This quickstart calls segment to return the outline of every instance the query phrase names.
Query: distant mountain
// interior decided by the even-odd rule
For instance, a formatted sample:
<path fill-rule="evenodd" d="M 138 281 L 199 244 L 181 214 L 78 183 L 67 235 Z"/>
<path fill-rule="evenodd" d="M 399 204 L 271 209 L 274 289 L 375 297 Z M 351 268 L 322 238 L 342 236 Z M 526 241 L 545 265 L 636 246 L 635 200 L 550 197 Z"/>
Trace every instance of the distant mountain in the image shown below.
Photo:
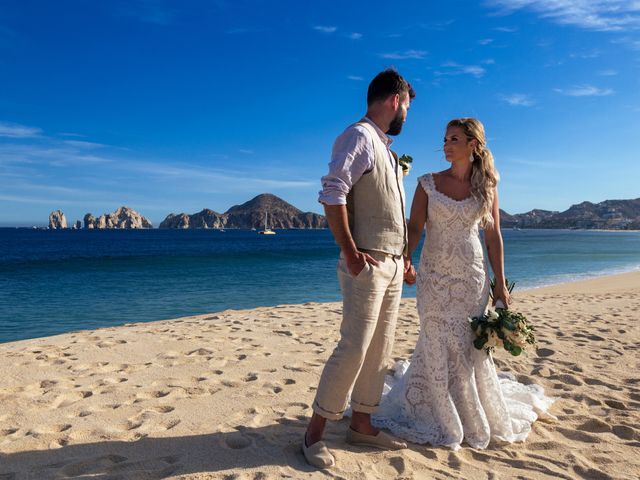
<path fill-rule="evenodd" d="M 327 228 L 325 216 L 309 212 L 303 212 L 275 195 L 266 193 L 259 195 L 245 203 L 233 206 L 224 213 L 218 213 L 212 210 L 206 209 L 191 215 L 185 213 L 177 214 L 169 214 L 161 223 L 159 228 L 228 228 L 249 229 L 254 228 L 259 229 L 264 227 L 265 214 L 268 215 L 268 228 L 283 229 L 297 228 L 304 229 Z"/>
<path fill-rule="evenodd" d="M 623 230 L 640 229 L 640 198 L 628 200 L 607 200 L 596 204 L 586 201 L 572 206 L 564 212 L 559 212 L 535 209 L 522 214 L 511 215 L 501 210 L 501 226 L 508 228 L 514 227 L 521 228 L 547 228 L 551 229 L 566 228 L 593 229 L 616 229 Z"/>

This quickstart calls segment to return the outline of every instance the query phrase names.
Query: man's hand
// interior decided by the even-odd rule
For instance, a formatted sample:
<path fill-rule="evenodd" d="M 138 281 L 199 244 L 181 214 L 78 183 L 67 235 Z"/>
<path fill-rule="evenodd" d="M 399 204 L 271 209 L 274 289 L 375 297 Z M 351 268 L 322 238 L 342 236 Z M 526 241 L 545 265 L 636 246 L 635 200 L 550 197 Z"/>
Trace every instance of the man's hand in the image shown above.
<path fill-rule="evenodd" d="M 365 252 L 361 252 L 357 250 L 349 254 L 345 254 L 346 264 L 348 271 L 355 277 L 365 268 L 365 262 L 378 267 L 379 262 Z"/>

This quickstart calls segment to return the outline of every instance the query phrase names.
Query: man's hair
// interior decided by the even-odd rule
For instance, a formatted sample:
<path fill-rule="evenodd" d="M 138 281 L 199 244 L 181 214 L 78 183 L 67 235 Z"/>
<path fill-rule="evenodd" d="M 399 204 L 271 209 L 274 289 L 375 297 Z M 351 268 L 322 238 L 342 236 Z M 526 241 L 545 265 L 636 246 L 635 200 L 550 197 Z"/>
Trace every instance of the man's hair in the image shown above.
<path fill-rule="evenodd" d="M 371 105 L 376 102 L 386 100 L 389 96 L 397 94 L 403 95 L 407 94 L 412 101 L 415 96 L 415 92 L 411 85 L 394 69 L 386 69 L 378 74 L 369 84 L 367 98 L 367 104 Z"/>

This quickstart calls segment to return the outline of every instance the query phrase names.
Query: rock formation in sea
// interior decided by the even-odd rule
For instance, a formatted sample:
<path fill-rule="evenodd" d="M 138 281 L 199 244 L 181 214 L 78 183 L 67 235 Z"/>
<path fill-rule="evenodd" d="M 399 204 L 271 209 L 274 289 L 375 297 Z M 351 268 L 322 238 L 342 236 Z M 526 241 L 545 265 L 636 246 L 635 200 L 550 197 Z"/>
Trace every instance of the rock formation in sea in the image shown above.
<path fill-rule="evenodd" d="M 159 228 L 177 228 L 181 229 L 196 228 L 210 228 L 217 229 L 224 228 L 226 222 L 223 214 L 221 214 L 209 209 L 204 209 L 197 213 L 190 215 L 184 213 L 178 214 L 169 214 L 161 223 Z"/>
<path fill-rule="evenodd" d="M 95 218 L 92 214 L 88 213 L 84 216 L 84 228 L 87 229 L 91 229 L 95 228 L 96 219 Z"/>
<path fill-rule="evenodd" d="M 295 228 L 306 229 L 327 228 L 327 223 L 324 216 L 310 212 L 303 212 L 280 198 L 272 194 L 262 194 L 240 205 L 235 205 L 222 214 L 209 209 L 205 209 L 195 214 L 190 215 L 185 213 L 177 214 L 169 214 L 161 224 L 159 228 L 212 228 L 216 229 L 225 228 L 249 229 L 253 228 L 260 229 L 264 227 L 265 215 L 268 214 L 268 228 L 285 229 Z"/>
<path fill-rule="evenodd" d="M 64 229 L 68 228 L 67 224 L 67 220 L 64 214 L 61 210 L 57 210 L 52 212 L 49 216 L 49 229 Z"/>
<path fill-rule="evenodd" d="M 73 229 L 78 230 L 82 228 L 82 222 L 79 220 L 77 220 L 74 225 L 73 228 Z"/>
<path fill-rule="evenodd" d="M 104 214 L 97 218 L 88 212 L 84 217 L 85 228 L 90 229 L 139 229 L 152 228 L 152 223 L 146 218 L 137 212 L 126 206 L 122 206 L 112 213 Z"/>

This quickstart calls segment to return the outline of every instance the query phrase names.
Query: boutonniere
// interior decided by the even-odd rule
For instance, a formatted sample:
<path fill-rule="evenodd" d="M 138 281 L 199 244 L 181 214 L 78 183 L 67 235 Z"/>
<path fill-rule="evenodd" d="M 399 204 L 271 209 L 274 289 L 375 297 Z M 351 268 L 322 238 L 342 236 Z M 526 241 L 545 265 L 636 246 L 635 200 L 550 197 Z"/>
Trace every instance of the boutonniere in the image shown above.
<path fill-rule="evenodd" d="M 399 157 L 398 162 L 402 169 L 404 177 L 408 175 L 411 168 L 411 164 L 413 160 L 411 156 L 404 154 L 403 155 Z"/>

